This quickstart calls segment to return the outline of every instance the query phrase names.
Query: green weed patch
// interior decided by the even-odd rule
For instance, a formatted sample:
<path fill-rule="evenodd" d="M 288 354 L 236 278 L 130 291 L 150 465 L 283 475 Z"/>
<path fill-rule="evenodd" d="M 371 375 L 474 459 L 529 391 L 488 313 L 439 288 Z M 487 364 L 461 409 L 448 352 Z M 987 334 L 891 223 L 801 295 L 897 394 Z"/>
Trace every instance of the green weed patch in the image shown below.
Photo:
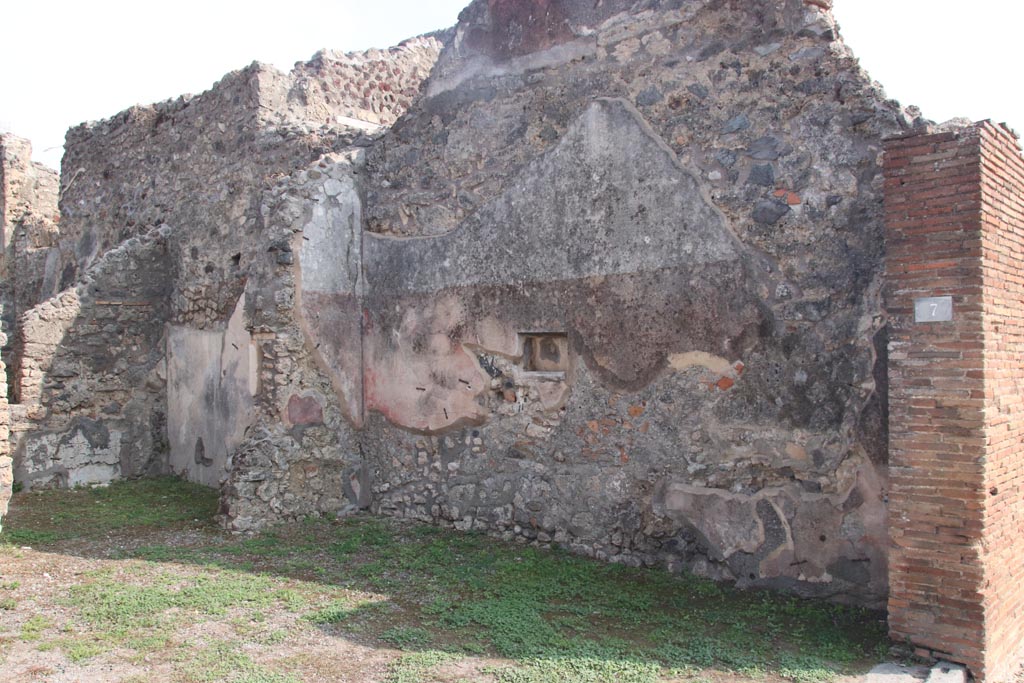
<path fill-rule="evenodd" d="M 741 592 L 697 577 L 604 564 L 568 554 L 502 543 L 483 536 L 369 517 L 309 520 L 242 539 L 223 534 L 209 523 L 217 502 L 209 492 L 172 479 L 118 484 L 105 489 L 22 495 L 16 504 L 30 513 L 12 515 L 4 536 L 12 545 L 22 539 L 57 548 L 74 534 L 138 533 L 145 542 L 117 552 L 111 569 L 81 578 L 63 598 L 75 617 L 59 634 L 47 620 L 28 620 L 17 637 L 61 649 L 71 661 L 86 660 L 118 647 L 149 656 L 183 657 L 182 680 L 286 683 L 303 678 L 256 661 L 238 643 L 279 648 L 314 632 L 401 650 L 388 671 L 392 683 L 433 680 L 444 667 L 465 665 L 468 656 L 503 662 L 482 666 L 478 673 L 500 683 L 550 683 L 704 681 L 729 673 L 732 679 L 823 683 L 871 664 L 888 646 L 882 615 L 857 609 L 761 592 Z M 228 623 L 238 640 L 208 643 L 195 658 L 182 655 L 181 631 L 216 620 Z M 188 545 L 169 544 L 148 530 L 172 529 L 185 524 L 189 530 Z M 17 610 L 16 591 L 4 592 L 1 610 Z"/>

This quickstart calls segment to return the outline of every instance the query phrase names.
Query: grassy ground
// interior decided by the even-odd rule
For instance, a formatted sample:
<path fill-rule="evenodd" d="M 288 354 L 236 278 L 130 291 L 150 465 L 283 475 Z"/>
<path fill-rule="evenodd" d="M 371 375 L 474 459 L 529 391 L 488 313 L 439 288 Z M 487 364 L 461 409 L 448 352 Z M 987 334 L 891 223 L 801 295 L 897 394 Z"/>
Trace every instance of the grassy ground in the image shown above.
<path fill-rule="evenodd" d="M 286 683 L 301 681 L 492 681 L 496 683 L 534 683 L 590 681 L 720 683 L 845 680 L 883 658 L 888 648 L 881 614 L 762 593 L 734 591 L 700 579 L 606 565 L 558 552 L 546 552 L 435 528 L 364 517 L 293 524 L 252 537 L 231 537 L 210 522 L 217 504 L 214 492 L 170 479 L 118 484 L 105 489 L 17 494 L 0 539 L 0 680 L 211 681 Z"/>

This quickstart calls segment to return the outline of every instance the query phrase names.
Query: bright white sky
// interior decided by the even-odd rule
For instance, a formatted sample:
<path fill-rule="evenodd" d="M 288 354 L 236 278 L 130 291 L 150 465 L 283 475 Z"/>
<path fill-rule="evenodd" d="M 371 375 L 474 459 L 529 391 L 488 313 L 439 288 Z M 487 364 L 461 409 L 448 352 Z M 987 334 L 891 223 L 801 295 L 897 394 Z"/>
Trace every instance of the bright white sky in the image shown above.
<path fill-rule="evenodd" d="M 106 118 L 136 103 L 148 103 L 206 90 L 224 74 L 256 60 L 271 63 L 284 70 L 323 47 L 348 50 L 390 46 L 407 37 L 450 26 L 467 0 L 177 0 L 163 4 L 134 0 L 8 0 L 0 10 L 3 32 L 0 42 L 0 131 L 10 131 L 33 140 L 36 159 L 58 167 L 65 129 L 82 121 Z M 1024 40 L 1024 4 L 1017 0 L 980 0 L 967 4 L 945 0 L 836 0 L 835 12 L 847 41 L 875 79 L 883 83 L 889 96 L 921 107 L 926 117 L 941 121 L 957 116 L 1006 122 L 1024 133 Z"/>

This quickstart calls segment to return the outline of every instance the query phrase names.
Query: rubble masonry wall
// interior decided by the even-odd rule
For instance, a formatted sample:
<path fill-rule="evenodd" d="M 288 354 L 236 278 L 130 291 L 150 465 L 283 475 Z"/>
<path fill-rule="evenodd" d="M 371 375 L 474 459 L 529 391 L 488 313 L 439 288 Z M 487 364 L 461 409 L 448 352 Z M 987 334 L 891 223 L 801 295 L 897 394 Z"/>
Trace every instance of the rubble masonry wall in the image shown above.
<path fill-rule="evenodd" d="M 20 399 L 13 438 L 18 478 L 30 487 L 98 483 L 125 476 L 171 471 L 214 486 L 224 478 L 229 455 L 249 423 L 252 400 L 248 379 L 255 374 L 243 294 L 250 262 L 276 249 L 262 240 L 261 193 L 277 178 L 334 150 L 370 141 L 381 118 L 398 115 L 441 47 L 434 38 L 415 39 L 395 48 L 348 55 L 325 53 L 287 75 L 259 63 L 228 75 L 206 93 L 126 111 L 109 120 L 84 124 L 68 132 L 58 245 L 62 292 L 22 315 L 19 332 L 25 351 L 19 355 L 16 376 Z M 334 84 L 341 73 L 360 74 L 378 95 L 353 94 Z M 224 377 L 235 378 L 239 393 L 221 390 Z M 364 109 L 375 114 L 375 121 L 351 121 Z M 190 423 L 202 417 L 207 429 Z"/>
<path fill-rule="evenodd" d="M 275 337 L 261 364 L 274 370 L 275 399 L 257 412 L 254 438 L 235 458 L 224 499 L 227 523 L 240 530 L 313 510 L 327 515 L 365 503 L 378 513 L 425 520 L 632 564 L 668 564 L 730 581 L 877 605 L 887 596 L 885 319 L 882 304 L 882 139 L 915 124 L 861 72 L 820 3 L 729 3 L 691 1 L 666 6 L 641 3 L 474 3 L 465 11 L 419 101 L 380 139 L 367 147 L 326 158 L 285 180 L 265 196 L 265 237 L 278 251 L 252 263 L 246 291 L 255 331 Z"/>

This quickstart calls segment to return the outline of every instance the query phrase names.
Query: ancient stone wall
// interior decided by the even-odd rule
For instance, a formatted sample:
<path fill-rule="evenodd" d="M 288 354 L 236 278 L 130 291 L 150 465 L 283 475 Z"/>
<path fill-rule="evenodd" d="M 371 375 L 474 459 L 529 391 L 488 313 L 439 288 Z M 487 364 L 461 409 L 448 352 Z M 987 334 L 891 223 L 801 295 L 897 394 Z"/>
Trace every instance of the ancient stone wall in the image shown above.
<path fill-rule="evenodd" d="M 302 167 L 326 153 L 346 146 L 404 111 L 409 92 L 415 90 L 433 62 L 441 45 L 434 39 L 423 39 L 386 51 L 346 55 L 321 53 L 309 64 L 299 64 L 289 76 L 257 63 L 225 77 L 208 92 L 154 105 L 130 109 L 109 120 L 78 126 L 67 133 L 64 190 L 61 204 L 62 240 L 74 256 L 71 270 L 81 271 L 107 250 L 126 239 L 165 224 L 173 228 L 179 279 L 174 301 L 175 322 L 199 328 L 227 320 L 240 293 L 243 275 L 236 258 L 239 243 L 256 236 L 261 193 L 272 177 Z M 353 87 L 370 88 L 376 93 L 387 93 L 387 98 L 353 95 Z"/>
<path fill-rule="evenodd" d="M 374 471 L 374 510 L 499 533 L 628 563 L 665 562 L 754 586 L 771 586 L 877 603 L 886 595 L 884 323 L 881 304 L 881 139 L 912 123 L 872 85 L 838 38 L 831 16 L 814 2 L 580 3 L 474 3 L 465 12 L 420 101 L 368 154 L 358 189 L 369 234 L 362 235 L 362 352 L 363 451 Z M 304 253 L 300 314 L 337 387 L 352 381 L 345 338 L 312 318 L 318 306 L 345 310 L 351 290 L 321 277 L 307 281 Z M 557 348 L 558 361 L 540 370 L 535 348 Z M 317 250 L 317 239 L 307 232 L 303 249 Z"/>
<path fill-rule="evenodd" d="M 916 124 L 857 67 L 822 2 L 685 0 L 673 3 L 479 0 L 466 9 L 419 101 L 406 100 L 436 55 L 437 43 L 427 39 L 390 51 L 344 56 L 324 53 L 286 77 L 258 64 L 227 77 L 206 94 L 130 111 L 71 132 L 66 156 L 61 237 L 62 272 L 83 282 L 25 315 L 21 392 L 33 403 L 19 408 L 19 476 L 31 483 L 74 483 L 79 470 L 111 477 L 165 469 L 224 489 L 223 514 L 232 529 L 252 529 L 283 518 L 364 508 L 549 545 L 627 564 L 665 564 L 740 583 L 877 605 L 887 596 L 887 338 L 882 300 L 882 140 Z M 108 346 L 126 359 L 126 369 L 98 351 Z M 375 124 L 396 124 L 380 138 Z"/>
<path fill-rule="evenodd" d="M 58 173 L 31 160 L 31 145 L 28 141 L 9 134 L 0 135 L 0 310 L 0 330 L 6 333 L 8 344 L 3 345 L 3 353 L 9 360 L 17 354 L 10 344 L 16 341 L 15 322 L 18 315 L 57 292 L 56 254 L 54 249 L 58 227 Z"/>
<path fill-rule="evenodd" d="M 384 50 L 374 49 L 362 52 L 346 53 L 330 50 L 321 50 L 309 62 L 297 64 L 291 75 L 293 83 L 287 94 L 287 106 L 276 106 L 280 111 L 327 123 L 337 123 L 349 120 L 385 127 L 392 125 L 410 106 L 419 95 L 420 84 L 429 76 L 442 44 L 434 37 L 423 37 L 408 40 L 397 46 Z"/>
<path fill-rule="evenodd" d="M 103 483 L 124 477 L 164 472 L 163 457 L 166 452 L 166 375 L 163 349 L 166 322 L 170 315 L 170 296 L 173 279 L 167 241 L 168 228 L 129 240 L 103 256 L 80 283 L 28 312 L 19 319 L 19 348 L 23 350 L 18 373 L 20 384 L 14 432 L 15 477 L 28 488 Z"/>
<path fill-rule="evenodd" d="M 270 254 L 286 262 L 291 254 L 263 236 L 262 193 L 274 180 L 336 149 L 369 142 L 380 121 L 398 115 L 434 60 L 441 44 L 426 37 L 389 50 L 349 55 L 325 54 L 287 76 L 259 63 L 229 75 L 204 94 L 126 111 L 107 121 L 84 124 L 68 132 L 59 253 L 62 293 L 21 316 L 23 351 L 16 361 L 19 395 L 14 438 L 18 478 L 28 486 L 97 483 L 124 476 L 171 471 L 212 486 L 218 486 L 252 421 L 262 352 L 251 332 L 252 311 L 275 307 L 274 292 L 246 301 L 243 293 L 252 263 Z M 345 76 L 373 81 L 374 96 L 356 96 Z"/>
<path fill-rule="evenodd" d="M 0 256 L 0 267 L 5 276 L 14 260 L 14 252 L 19 238 L 25 236 L 31 246 L 46 240 L 49 234 L 55 231 L 58 218 L 57 202 L 59 178 L 57 172 L 31 160 L 32 149 L 29 141 L 10 134 L 2 134 L 0 138 L 0 241 L 3 247 Z"/>
<path fill-rule="evenodd" d="M 1019 502 L 1024 485 L 1024 453 L 1021 446 L 1024 412 L 1021 394 L 1024 315 L 1021 250 L 1024 239 L 1024 166 L 1017 140 L 1006 129 L 986 123 L 963 129 L 901 137 L 887 143 L 886 184 L 888 307 L 892 332 L 890 348 L 891 593 L 888 603 L 892 635 L 917 645 L 923 653 L 966 663 L 978 681 L 1009 681 L 1021 656 L 1022 628 L 1021 543 L 1024 524 Z"/>
<path fill-rule="evenodd" d="M 441 53 L 434 37 L 358 54 L 321 53 L 286 76 L 258 64 L 228 76 L 206 94 L 133 110 L 71 131 L 64 168 L 61 229 L 27 231 L 40 257 L 20 259 L 29 291 L 63 291 L 19 316 L 16 407 L 0 403 L 0 435 L 11 421 L 17 477 L 28 485 L 71 485 L 168 470 L 222 489 L 222 521 L 234 530 L 253 530 L 282 519 L 365 510 L 474 530 L 632 565 L 661 564 L 751 586 L 872 605 L 889 604 L 892 633 L 931 654 L 966 662 L 980 680 L 1002 681 L 1019 655 L 1024 594 L 1018 573 L 1021 532 L 1021 263 L 1024 169 L 1015 138 L 990 123 L 938 133 L 885 97 L 845 48 L 824 0 L 604 0 L 474 0 Z M 9 494 L 0 439 L 0 514 Z M 437 57 L 421 98 L 413 96 Z"/>
<path fill-rule="evenodd" d="M 820 2 L 690 3 L 474 3 L 465 11 L 419 102 L 364 153 L 329 157 L 286 180 L 265 198 L 265 230 L 273 252 L 251 263 L 245 299 L 253 306 L 252 329 L 265 336 L 260 365 L 282 391 L 256 412 L 253 442 L 238 449 L 224 503 L 228 525 L 244 530 L 287 515 L 369 504 L 377 512 L 473 529 L 631 564 L 663 563 L 738 582 L 879 605 L 887 595 L 885 337 L 882 304 L 881 140 L 914 124 L 856 65 Z M 289 426 L 292 415 L 339 436 L 329 459 L 315 457 Z"/>
<path fill-rule="evenodd" d="M 227 318 L 239 293 L 240 272 L 230 256 L 221 252 L 255 230 L 258 190 L 278 166 L 289 169 L 292 155 L 301 158 L 303 163 L 331 149 L 337 134 L 331 129 L 298 121 L 266 128 L 262 124 L 261 93 L 287 87 L 285 76 L 263 65 L 254 65 L 225 77 L 209 91 L 198 96 L 128 110 L 110 120 L 80 126 L 68 132 L 65 162 L 65 191 L 61 200 L 62 237 L 75 257 L 68 270 L 82 273 L 102 254 L 127 239 L 166 224 L 173 228 L 180 278 L 174 301 L 175 321 L 199 327 Z"/>
<path fill-rule="evenodd" d="M 330 247 L 315 256 L 325 264 L 323 271 L 330 279 L 350 281 L 358 277 L 360 222 L 351 212 L 352 159 L 360 159 L 364 151 L 354 148 L 348 156 L 331 155 L 286 179 L 265 194 L 263 204 L 264 242 L 256 246 L 251 259 L 246 294 L 246 313 L 252 333 L 255 395 L 253 425 L 234 454 L 222 500 L 225 524 L 236 530 L 256 529 L 274 521 L 312 514 L 340 514 L 369 507 L 370 489 L 357 429 L 361 412 L 359 311 L 354 307 L 325 306 L 313 315 L 340 336 L 336 342 L 352 350 L 344 360 L 355 376 L 355 384 L 336 388 L 314 344 L 307 343 L 301 320 L 294 312 L 302 295 L 300 280 L 311 277 L 297 266 L 307 239 L 324 236 Z M 313 223 L 321 232 L 306 229 Z"/>

